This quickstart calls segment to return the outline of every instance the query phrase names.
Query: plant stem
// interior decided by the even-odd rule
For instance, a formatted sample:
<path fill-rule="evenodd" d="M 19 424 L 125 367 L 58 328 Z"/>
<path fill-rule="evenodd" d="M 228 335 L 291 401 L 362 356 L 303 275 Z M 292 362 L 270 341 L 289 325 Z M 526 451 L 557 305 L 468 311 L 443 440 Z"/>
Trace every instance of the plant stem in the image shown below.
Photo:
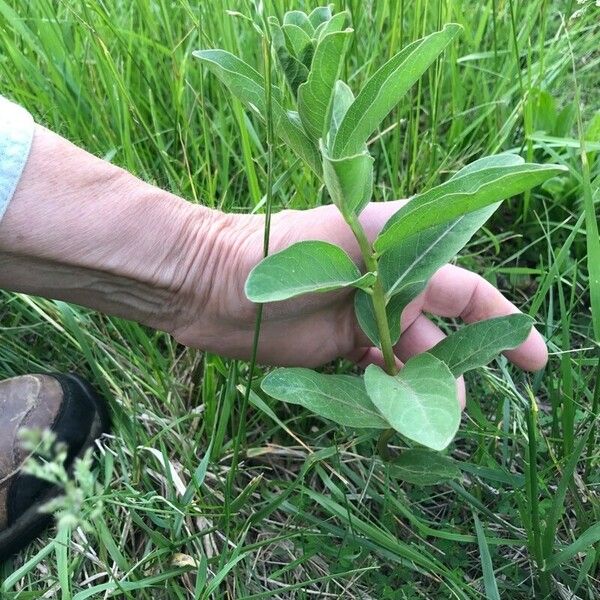
<path fill-rule="evenodd" d="M 263 310 L 263 304 L 259 304 L 256 313 L 251 356 L 248 373 L 248 378 L 240 410 L 237 434 L 234 441 L 231 465 L 227 478 L 225 501 L 225 513 L 227 526 L 225 532 L 226 538 L 230 540 L 230 519 L 231 502 L 238 465 L 241 440 L 246 438 L 244 433 L 247 413 L 257 359 L 258 347 L 261 329 Z M 267 139 L 267 181 L 264 230 L 263 241 L 263 253 L 265 257 L 269 254 L 270 229 L 273 198 L 273 161 L 274 131 L 272 113 L 271 60 L 271 40 L 266 33 L 263 39 L 263 53 L 265 68 L 265 100 L 266 112 L 265 116 Z"/>
<path fill-rule="evenodd" d="M 600 347 L 597 351 L 598 359 L 596 370 L 596 379 L 594 389 L 591 412 L 592 418 L 592 423 L 590 427 L 590 432 L 588 440 L 585 464 L 584 479 L 587 482 L 591 469 L 591 467 L 595 450 L 596 425 L 600 411 Z"/>
<path fill-rule="evenodd" d="M 544 557 L 541 530 L 539 506 L 539 493 L 537 467 L 537 414 L 538 410 L 536 401 L 532 391 L 528 386 L 529 404 L 526 415 L 526 422 L 528 441 L 528 459 L 526 466 L 528 502 L 530 510 L 530 529 L 528 536 L 530 543 L 530 552 L 534 556 L 537 569 L 541 593 L 545 599 L 550 593 L 549 573 L 544 570 Z"/>
<path fill-rule="evenodd" d="M 358 242 L 367 270 L 372 272 L 376 272 L 377 276 L 373 288 L 373 294 L 371 295 L 381 348 L 387 373 L 393 376 L 397 374 L 398 370 L 393 350 L 386 310 L 385 293 L 378 269 L 377 259 L 372 247 L 368 240 L 364 230 L 357 217 L 353 215 L 347 221 Z"/>
<path fill-rule="evenodd" d="M 377 445 L 377 449 L 378 453 L 383 461 L 388 462 L 390 459 L 390 452 L 388 446 L 388 442 L 396 431 L 390 427 L 389 429 L 383 430 L 381 434 L 378 439 Z"/>

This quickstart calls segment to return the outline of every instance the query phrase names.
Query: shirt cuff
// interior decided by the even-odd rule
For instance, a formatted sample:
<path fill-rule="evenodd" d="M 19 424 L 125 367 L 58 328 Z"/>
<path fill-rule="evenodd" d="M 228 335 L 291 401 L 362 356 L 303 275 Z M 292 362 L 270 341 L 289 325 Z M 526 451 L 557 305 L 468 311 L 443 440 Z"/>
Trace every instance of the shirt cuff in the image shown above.
<path fill-rule="evenodd" d="M 34 122 L 30 114 L 21 107 L 0 96 L 0 221 L 1 221 L 16 188 L 30 152 L 34 129 Z"/>

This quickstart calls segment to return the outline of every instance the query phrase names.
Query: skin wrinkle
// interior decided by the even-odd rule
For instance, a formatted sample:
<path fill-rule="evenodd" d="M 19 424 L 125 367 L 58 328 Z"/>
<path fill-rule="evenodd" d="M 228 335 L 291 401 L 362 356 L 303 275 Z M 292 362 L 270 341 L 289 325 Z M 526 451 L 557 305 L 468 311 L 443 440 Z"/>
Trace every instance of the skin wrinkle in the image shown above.
<path fill-rule="evenodd" d="M 219 262 L 214 259 L 227 253 L 221 242 L 227 228 L 231 225 L 230 220 L 224 220 L 216 223 L 209 216 L 210 222 L 200 213 L 192 213 L 185 221 L 181 231 L 180 242 L 175 251 L 170 254 L 175 267 L 172 273 L 173 282 L 170 286 L 172 301 L 166 310 L 173 323 L 167 324 L 166 329 L 177 339 L 179 329 L 188 326 L 187 317 L 194 314 L 203 315 L 209 305 L 212 292 L 215 288 L 218 275 L 221 270 Z M 202 273 L 202 278 L 198 280 L 197 273 Z"/>
<path fill-rule="evenodd" d="M 206 223 L 190 222 L 185 245 L 193 260 L 187 261 L 180 275 L 181 285 L 174 289 L 175 304 L 171 310 L 174 314 L 174 326 L 167 329 L 177 340 L 184 344 L 194 346 L 194 342 L 188 339 L 187 328 L 198 326 L 189 322 L 190 314 L 206 322 L 203 337 L 207 340 L 223 340 L 228 335 L 224 330 L 212 331 L 215 322 L 227 325 L 232 306 L 239 306 L 241 310 L 233 311 L 235 320 L 228 325 L 233 326 L 238 318 L 240 325 L 249 324 L 247 328 L 233 327 L 232 335 L 227 339 L 236 340 L 236 332 L 252 336 L 255 306 L 244 297 L 243 290 L 235 283 L 240 279 L 236 270 L 245 264 L 249 250 L 246 246 L 252 236 L 245 237 L 239 229 L 239 224 L 234 215 L 227 215 L 218 220 L 213 220 L 207 230 Z M 232 240 L 237 238 L 244 241 L 232 244 Z M 225 287 L 227 294 L 223 297 L 222 292 Z"/>

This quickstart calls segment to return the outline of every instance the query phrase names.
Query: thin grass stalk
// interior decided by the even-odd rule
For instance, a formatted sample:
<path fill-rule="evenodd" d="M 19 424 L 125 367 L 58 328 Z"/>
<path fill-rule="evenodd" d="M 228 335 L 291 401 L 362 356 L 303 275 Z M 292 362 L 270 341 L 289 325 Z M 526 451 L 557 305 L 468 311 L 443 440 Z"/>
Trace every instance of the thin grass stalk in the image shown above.
<path fill-rule="evenodd" d="M 274 133 L 272 113 L 271 56 L 271 41 L 268 28 L 264 23 L 263 42 L 263 56 L 265 68 L 265 113 L 267 145 L 267 184 L 265 210 L 265 218 L 263 242 L 263 256 L 267 256 L 269 252 L 270 231 L 273 197 L 273 161 Z M 240 447 L 245 428 L 245 417 L 252 388 L 253 375 L 256 365 L 263 311 L 263 304 L 259 304 L 257 308 L 251 357 L 248 370 L 248 378 L 239 415 L 238 429 L 234 444 L 231 467 L 228 475 L 226 500 L 230 502 L 238 464 Z M 228 539 L 231 519 L 227 518 L 227 537 Z"/>
<path fill-rule="evenodd" d="M 595 383 L 591 411 L 591 415 L 592 419 L 586 452 L 585 468 L 583 478 L 587 484 L 591 470 L 592 461 L 597 453 L 596 450 L 596 440 L 597 422 L 600 415 L 600 348 L 597 351 L 597 363 L 595 371 Z"/>
<path fill-rule="evenodd" d="M 585 218 L 587 257 L 587 261 L 592 322 L 595 343 L 600 345 L 600 237 L 592 188 L 588 155 L 586 151 L 585 134 L 582 121 L 580 91 L 577 79 L 577 72 L 574 53 L 571 42 L 570 36 L 567 29 L 567 38 L 570 53 L 575 91 L 575 101 L 580 153 L 583 194 L 583 203 Z"/>
<path fill-rule="evenodd" d="M 528 386 L 529 406 L 526 412 L 526 422 L 528 442 L 527 452 L 528 458 L 526 465 L 526 477 L 530 527 L 528 534 L 530 545 L 530 552 L 534 559 L 538 572 L 540 589 L 544 598 L 550 594 L 549 574 L 543 571 L 544 558 L 543 551 L 539 505 L 539 491 L 537 469 L 537 418 L 538 408 L 534 395 Z"/>

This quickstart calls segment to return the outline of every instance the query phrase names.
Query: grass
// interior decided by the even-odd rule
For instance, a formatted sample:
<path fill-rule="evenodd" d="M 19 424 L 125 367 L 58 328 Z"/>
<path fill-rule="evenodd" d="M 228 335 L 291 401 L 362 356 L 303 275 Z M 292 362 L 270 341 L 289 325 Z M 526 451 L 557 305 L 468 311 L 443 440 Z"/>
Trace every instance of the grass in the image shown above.
<path fill-rule="evenodd" d="M 377 200 L 405 196 L 441 181 L 470 159 L 514 148 L 529 159 L 566 164 L 571 174 L 508 203 L 458 260 L 502 288 L 523 310 L 535 316 L 551 350 L 546 371 L 528 377 L 503 361 L 470 377 L 468 408 L 452 456 L 461 462 L 461 480 L 425 489 L 395 480 L 375 461 L 375 440 L 365 435 L 342 434 L 327 422 L 260 396 L 256 385 L 243 411 L 249 365 L 178 347 L 170 338 L 134 324 L 61 303 L 0 292 L 0 378 L 41 370 L 76 370 L 87 375 L 112 402 L 115 432 L 103 441 L 97 471 L 98 491 L 85 502 L 84 513 L 103 501 L 103 512 L 89 528 L 53 530 L 0 570 L 1 598 L 381 598 L 598 598 L 600 587 L 599 436 L 595 423 L 600 410 L 600 380 L 597 211 L 600 170 L 598 11 L 593 2 L 405 0 L 371 3 L 347 0 L 357 34 L 346 72 L 357 85 L 400 47 L 452 20 L 462 24 L 465 32 L 394 113 L 370 145 L 376 157 Z M 224 46 L 262 69 L 263 51 L 256 31 L 225 9 L 255 15 L 251 2 L 82 1 L 0 0 L 0 92 L 26 105 L 38 120 L 90 151 L 191 200 L 228 211 L 263 211 L 268 188 L 267 131 L 190 58 L 192 49 Z M 323 197 L 307 170 L 278 145 L 273 155 L 273 209 L 314 207 Z M 304 4 L 279 1 L 265 3 L 270 14 Z M 240 461 L 231 477 L 233 456 Z"/>

